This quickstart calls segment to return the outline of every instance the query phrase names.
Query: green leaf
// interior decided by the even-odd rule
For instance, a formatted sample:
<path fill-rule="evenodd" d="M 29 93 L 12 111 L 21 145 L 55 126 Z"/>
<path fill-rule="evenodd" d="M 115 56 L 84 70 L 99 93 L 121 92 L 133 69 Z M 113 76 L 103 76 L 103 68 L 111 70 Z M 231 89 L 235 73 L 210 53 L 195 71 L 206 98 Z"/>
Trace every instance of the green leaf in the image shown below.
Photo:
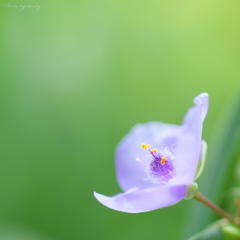
<path fill-rule="evenodd" d="M 190 240 L 225 240 L 224 234 L 221 228 L 227 223 L 225 219 L 222 219 L 212 224 L 208 227 L 202 231 L 198 233 L 189 239 Z"/>
<path fill-rule="evenodd" d="M 206 156 L 207 152 L 207 144 L 203 139 L 202 141 L 202 157 L 199 162 L 198 164 L 197 171 L 195 178 L 196 181 L 201 175 L 205 165 Z"/>
<path fill-rule="evenodd" d="M 239 209 L 237 209 L 236 200 L 236 199 L 240 199 L 240 188 L 238 187 L 234 187 L 232 188 L 231 188 L 227 191 L 225 199 L 224 204 L 226 207 L 226 209 L 230 214 L 235 215 L 236 215 L 237 211 L 239 211 Z"/>

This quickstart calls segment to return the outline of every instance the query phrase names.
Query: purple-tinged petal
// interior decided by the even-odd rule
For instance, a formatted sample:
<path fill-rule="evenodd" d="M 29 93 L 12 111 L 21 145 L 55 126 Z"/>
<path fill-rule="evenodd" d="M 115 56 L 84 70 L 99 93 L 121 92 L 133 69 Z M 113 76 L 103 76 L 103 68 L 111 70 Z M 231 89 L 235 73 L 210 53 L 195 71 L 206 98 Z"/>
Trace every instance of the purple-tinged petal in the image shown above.
<path fill-rule="evenodd" d="M 136 158 L 140 158 L 143 162 L 149 159 L 149 152 L 142 149 L 140 144 L 144 143 L 151 144 L 152 148 L 169 147 L 176 143 L 176 137 L 180 131 L 180 127 L 175 125 L 162 123 L 158 122 L 151 122 L 144 124 L 138 124 L 134 127 L 131 130 L 123 139 L 119 144 L 117 148 L 116 155 L 116 161 L 117 179 L 119 184 L 124 191 L 127 191 L 128 189 L 137 187 L 142 188 L 148 187 L 154 185 L 150 180 L 146 180 L 147 176 L 146 171 L 146 167 L 140 163 L 136 161 Z"/>
<path fill-rule="evenodd" d="M 196 105 L 189 110 L 185 117 L 181 132 L 178 137 L 177 144 L 177 149 L 175 165 L 175 170 L 177 175 L 175 179 L 172 179 L 172 182 L 176 182 L 180 184 L 185 184 L 193 182 L 195 176 L 200 154 L 201 147 L 202 129 L 203 122 L 208 110 L 208 93 L 203 93 L 196 97 L 194 101 Z"/>
<path fill-rule="evenodd" d="M 198 106 L 199 106 L 201 113 L 201 119 L 203 122 L 207 114 L 208 110 L 209 101 L 209 97 L 207 93 L 203 93 L 199 95 L 194 99 L 194 103 Z"/>
<path fill-rule="evenodd" d="M 121 194 L 118 194 L 112 197 L 108 197 L 94 192 L 94 196 L 96 197 L 99 202 L 108 207 L 115 210 L 124 212 L 133 213 L 145 212 L 157 209 L 171 205 L 175 204 L 185 198 L 187 190 L 186 185 L 179 186 L 175 186 L 163 185 L 162 186 L 158 185 L 158 186 L 151 187 L 143 189 L 139 189 L 135 188 Z"/>

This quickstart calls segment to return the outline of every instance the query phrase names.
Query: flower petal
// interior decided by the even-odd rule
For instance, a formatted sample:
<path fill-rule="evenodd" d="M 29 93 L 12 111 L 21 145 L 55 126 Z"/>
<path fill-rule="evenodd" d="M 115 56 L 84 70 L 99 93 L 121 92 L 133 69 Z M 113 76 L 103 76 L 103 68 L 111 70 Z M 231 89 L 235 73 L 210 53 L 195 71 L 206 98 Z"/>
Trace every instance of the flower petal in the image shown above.
<path fill-rule="evenodd" d="M 177 144 L 177 149 L 175 165 L 175 169 L 177 177 L 171 182 L 176 182 L 180 184 L 185 184 L 193 182 L 197 167 L 199 159 L 201 147 L 202 129 L 203 122 L 208 110 L 208 93 L 203 93 L 196 97 L 194 101 L 196 106 L 191 108 L 186 115 L 184 121 L 181 132 L 178 137 Z"/>
<path fill-rule="evenodd" d="M 124 191 L 126 191 L 131 188 L 138 187 L 143 188 L 148 187 L 154 185 L 150 180 L 143 180 L 147 178 L 146 167 L 140 163 L 136 161 L 136 158 L 140 158 L 143 162 L 149 159 L 149 152 L 141 148 L 142 143 L 150 144 L 154 148 L 167 147 L 165 146 L 171 147 L 176 141 L 176 137 L 180 131 L 180 127 L 175 125 L 162 123 L 158 122 L 151 122 L 144 124 L 138 124 L 134 127 L 131 130 L 123 139 L 119 144 L 117 148 L 116 155 L 116 161 L 117 179 L 119 184 Z"/>
<path fill-rule="evenodd" d="M 108 207 L 115 210 L 124 212 L 133 213 L 145 212 L 153 210 L 175 204 L 183 199 L 186 195 L 187 188 L 185 185 L 179 186 L 160 185 L 156 186 L 143 189 L 139 189 L 135 188 L 121 194 L 118 194 L 112 197 L 108 197 L 94 192 L 94 195 L 99 202 Z"/>

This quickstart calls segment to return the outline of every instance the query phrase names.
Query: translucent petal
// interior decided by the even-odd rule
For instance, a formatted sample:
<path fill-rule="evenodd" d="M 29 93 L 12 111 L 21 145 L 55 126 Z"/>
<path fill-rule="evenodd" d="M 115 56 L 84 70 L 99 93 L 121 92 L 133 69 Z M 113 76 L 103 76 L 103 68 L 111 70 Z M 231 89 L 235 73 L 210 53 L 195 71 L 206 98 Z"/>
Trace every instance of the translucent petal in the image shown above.
<path fill-rule="evenodd" d="M 94 195 L 99 202 L 108 207 L 115 210 L 124 212 L 133 213 L 145 212 L 153 210 L 175 204 L 183 199 L 186 195 L 186 191 L 187 187 L 183 185 L 181 186 L 158 185 L 158 186 L 151 187 L 143 189 L 134 188 L 124 193 L 116 195 L 112 197 L 108 197 L 94 192 Z"/>
<path fill-rule="evenodd" d="M 177 177 L 172 181 L 177 182 L 181 184 L 185 184 L 193 182 L 195 176 L 200 154 L 201 147 L 202 129 L 203 122 L 208 110 L 208 93 L 203 93 L 196 97 L 194 103 L 195 101 L 196 106 L 192 107 L 188 112 L 185 117 L 180 134 L 178 135 L 177 146 L 177 151 L 175 164 L 175 168 Z"/>

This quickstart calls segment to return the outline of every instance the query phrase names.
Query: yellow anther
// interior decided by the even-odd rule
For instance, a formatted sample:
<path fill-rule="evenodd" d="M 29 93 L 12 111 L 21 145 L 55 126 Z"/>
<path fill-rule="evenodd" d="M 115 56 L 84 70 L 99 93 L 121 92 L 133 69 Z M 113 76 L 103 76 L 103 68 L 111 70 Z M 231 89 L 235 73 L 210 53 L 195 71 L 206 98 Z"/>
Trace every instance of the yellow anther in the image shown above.
<path fill-rule="evenodd" d="M 141 145 L 144 150 L 146 150 L 152 146 L 149 144 L 142 143 L 142 145 Z"/>
<path fill-rule="evenodd" d="M 150 152 L 155 153 L 158 151 L 155 149 L 151 149 Z"/>
<path fill-rule="evenodd" d="M 163 166 L 167 160 L 167 158 L 165 157 L 161 157 L 161 160 L 160 162 Z"/>

